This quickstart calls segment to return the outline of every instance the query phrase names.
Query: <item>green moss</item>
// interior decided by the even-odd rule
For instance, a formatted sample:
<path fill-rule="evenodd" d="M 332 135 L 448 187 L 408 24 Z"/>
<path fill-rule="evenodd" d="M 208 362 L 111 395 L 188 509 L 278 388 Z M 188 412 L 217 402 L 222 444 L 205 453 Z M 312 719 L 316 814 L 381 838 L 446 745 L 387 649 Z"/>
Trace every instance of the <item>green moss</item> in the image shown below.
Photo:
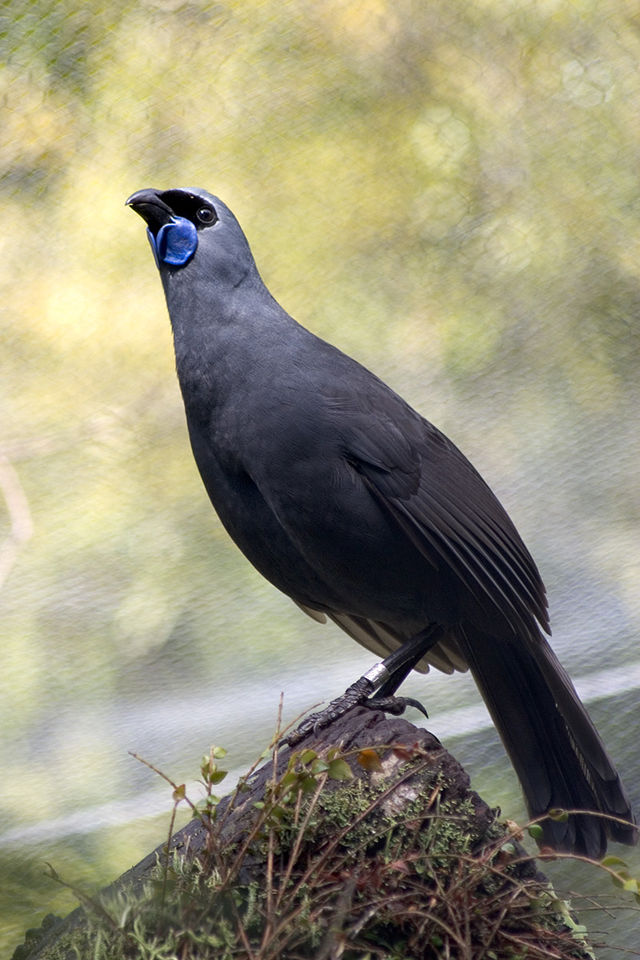
<path fill-rule="evenodd" d="M 407 762 L 393 765 L 393 772 L 329 780 L 330 763 L 314 754 L 305 762 L 291 763 L 278 782 L 268 784 L 265 800 L 253 805 L 253 824 L 245 824 L 240 840 L 230 845 L 214 820 L 208 851 L 193 860 L 174 853 L 169 862 L 161 857 L 146 882 L 86 902 L 86 921 L 66 933 L 51 950 L 32 954 L 38 960 L 229 960 L 252 957 L 256 960 L 282 960 L 339 955 L 345 960 L 402 960 L 464 957 L 480 945 L 496 960 L 547 958 L 550 944 L 566 960 L 588 956 L 546 885 L 505 846 L 505 834 L 491 820 L 486 807 L 459 782 L 450 782 L 439 767 L 419 754 Z M 30 951 L 18 960 L 32 960 Z"/>

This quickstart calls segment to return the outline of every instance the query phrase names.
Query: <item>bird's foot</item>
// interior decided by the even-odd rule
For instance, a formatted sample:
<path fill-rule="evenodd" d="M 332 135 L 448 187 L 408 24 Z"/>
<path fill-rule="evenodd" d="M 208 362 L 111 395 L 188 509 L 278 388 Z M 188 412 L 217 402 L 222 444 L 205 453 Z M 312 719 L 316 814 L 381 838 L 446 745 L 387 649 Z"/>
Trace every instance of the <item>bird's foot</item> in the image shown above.
<path fill-rule="evenodd" d="M 292 748 L 308 735 L 325 728 L 355 707 L 364 704 L 374 689 L 374 684 L 364 675 L 348 688 L 342 695 L 330 702 L 328 706 L 323 710 L 308 716 L 289 734 L 284 738 L 284 742 Z"/>
<path fill-rule="evenodd" d="M 427 716 L 426 710 L 418 701 L 411 698 L 390 696 L 378 697 L 370 697 L 376 686 L 367 676 L 363 676 L 348 688 L 342 695 L 330 702 L 324 710 L 313 714 L 306 718 L 289 734 L 284 738 L 284 742 L 291 748 L 295 747 L 308 735 L 324 729 L 355 707 L 362 706 L 374 710 L 381 710 L 396 716 L 401 715 L 408 706 L 413 706 Z"/>

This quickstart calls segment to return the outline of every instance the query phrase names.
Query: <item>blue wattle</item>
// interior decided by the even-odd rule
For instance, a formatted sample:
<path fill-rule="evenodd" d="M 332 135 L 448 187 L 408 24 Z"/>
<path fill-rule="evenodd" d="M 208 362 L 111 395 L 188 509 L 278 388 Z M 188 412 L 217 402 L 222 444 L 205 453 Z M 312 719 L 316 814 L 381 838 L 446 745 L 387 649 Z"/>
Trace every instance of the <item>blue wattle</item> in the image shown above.
<path fill-rule="evenodd" d="M 148 229 L 147 232 L 157 266 L 160 267 L 160 262 L 174 266 L 180 266 L 186 264 L 196 251 L 198 241 L 196 228 L 192 222 L 184 218 L 176 217 L 171 221 L 161 226 L 155 237 Z"/>

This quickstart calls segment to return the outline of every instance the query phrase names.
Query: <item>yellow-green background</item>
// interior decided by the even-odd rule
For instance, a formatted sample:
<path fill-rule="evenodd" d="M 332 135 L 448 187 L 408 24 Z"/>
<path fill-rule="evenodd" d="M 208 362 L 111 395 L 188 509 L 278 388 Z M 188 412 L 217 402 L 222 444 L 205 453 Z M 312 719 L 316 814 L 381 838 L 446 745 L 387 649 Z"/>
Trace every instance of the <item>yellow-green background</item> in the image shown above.
<path fill-rule="evenodd" d="M 283 689 L 286 717 L 344 688 L 372 659 L 335 630 L 314 625 L 254 574 L 223 533 L 206 501 L 188 449 L 162 292 L 141 223 L 122 204 L 139 187 L 205 186 L 232 206 L 248 234 L 261 272 L 274 294 L 295 317 L 377 371 L 463 447 L 501 496 L 533 551 L 549 588 L 556 647 L 583 687 L 637 804 L 640 799 L 637 690 L 640 686 L 638 521 L 640 265 L 640 6 L 629 0 L 479 0 L 300 0 L 159 2 L 15 0 L 0 10 L 0 196 L 3 214 L 0 235 L 0 632 L 1 636 L 0 949 L 8 956 L 26 927 L 74 905 L 73 897 L 42 876 L 46 859 L 68 880 L 92 890 L 120 873 L 164 838 L 171 793 L 126 753 L 135 750 L 179 780 L 197 778 L 198 758 L 214 740 L 231 748 L 230 765 L 241 768 L 266 745 Z M 522 817 L 519 790 L 486 722 L 437 726 L 455 708 L 477 707 L 478 697 L 468 678 L 431 677 L 406 684 L 431 710 L 431 727 L 466 762 L 486 800 Z M 586 911 L 584 919 L 617 944 L 638 947 L 640 916 L 628 899 L 613 919 Z M 612 887 L 572 866 L 560 882 L 608 897 Z M 168 811 L 161 819 L 134 819 L 154 812 L 154 789 Z"/>

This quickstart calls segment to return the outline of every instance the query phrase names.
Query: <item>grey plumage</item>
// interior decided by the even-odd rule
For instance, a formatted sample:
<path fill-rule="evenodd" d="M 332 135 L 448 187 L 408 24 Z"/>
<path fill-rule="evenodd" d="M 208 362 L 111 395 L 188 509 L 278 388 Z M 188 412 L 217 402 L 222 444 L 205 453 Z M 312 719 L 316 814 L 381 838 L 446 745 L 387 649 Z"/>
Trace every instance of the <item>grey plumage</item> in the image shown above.
<path fill-rule="evenodd" d="M 146 220 L 157 256 L 162 225 L 186 223 L 187 246 L 195 225 L 198 233 L 185 263 L 158 262 L 174 334 L 177 368 L 194 456 L 210 498 L 230 536 L 259 571 L 315 619 L 330 618 L 361 643 L 382 657 L 434 623 L 443 628 L 439 641 L 418 664 L 417 669 L 471 670 L 521 781 L 532 817 L 556 807 L 600 812 L 631 821 L 630 805 L 614 766 L 569 679 L 540 630 L 549 630 L 545 593 L 538 569 L 505 511 L 475 469 L 453 443 L 368 370 L 295 322 L 275 301 L 262 282 L 242 230 L 224 203 L 204 190 L 139 191 L 127 201 Z M 605 850 L 607 835 L 627 844 L 635 839 L 634 828 L 581 812 L 564 822 L 545 821 L 545 841 L 558 848 L 598 856 Z"/>

